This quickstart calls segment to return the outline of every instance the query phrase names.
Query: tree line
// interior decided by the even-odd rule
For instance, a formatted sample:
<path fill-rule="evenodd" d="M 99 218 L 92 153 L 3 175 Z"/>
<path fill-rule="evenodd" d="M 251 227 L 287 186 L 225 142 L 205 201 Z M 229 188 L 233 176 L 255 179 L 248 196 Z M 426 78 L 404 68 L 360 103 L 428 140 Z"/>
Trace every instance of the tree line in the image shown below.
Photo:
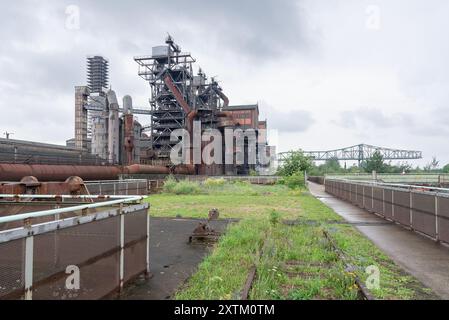
<path fill-rule="evenodd" d="M 410 163 L 406 162 L 395 164 L 385 161 L 382 155 L 379 151 L 375 151 L 371 157 L 361 162 L 360 165 L 354 164 L 347 168 L 346 163 L 342 166 L 339 160 L 335 158 L 328 159 L 324 163 L 317 165 L 311 158 L 304 155 L 302 151 L 294 151 L 287 156 L 278 170 L 278 174 L 282 176 L 290 176 L 299 173 L 307 172 L 310 176 L 322 176 L 326 174 L 363 173 L 370 173 L 374 171 L 378 173 L 406 174 L 407 173 L 449 173 L 449 163 L 441 167 L 439 162 L 435 157 L 427 164 L 423 167 L 417 166 L 413 167 Z"/>

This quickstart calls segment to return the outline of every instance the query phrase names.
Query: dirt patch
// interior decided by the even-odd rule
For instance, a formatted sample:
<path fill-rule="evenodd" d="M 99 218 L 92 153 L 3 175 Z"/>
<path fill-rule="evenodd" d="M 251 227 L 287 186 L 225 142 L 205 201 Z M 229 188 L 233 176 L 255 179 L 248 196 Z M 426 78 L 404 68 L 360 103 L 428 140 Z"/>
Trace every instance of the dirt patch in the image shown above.
<path fill-rule="evenodd" d="M 198 244 L 192 245 L 188 243 L 189 236 L 200 221 L 205 221 L 198 219 L 172 218 L 162 218 L 152 217 L 150 224 L 150 271 L 153 276 L 149 279 L 141 277 L 125 288 L 124 292 L 119 299 L 132 300 L 157 300 L 170 299 L 180 285 L 186 281 L 196 270 L 198 265 L 210 251 L 212 247 L 209 245 L 202 245 Z M 232 220 L 221 219 L 210 222 L 211 226 L 217 231 L 224 232 L 227 226 Z"/>

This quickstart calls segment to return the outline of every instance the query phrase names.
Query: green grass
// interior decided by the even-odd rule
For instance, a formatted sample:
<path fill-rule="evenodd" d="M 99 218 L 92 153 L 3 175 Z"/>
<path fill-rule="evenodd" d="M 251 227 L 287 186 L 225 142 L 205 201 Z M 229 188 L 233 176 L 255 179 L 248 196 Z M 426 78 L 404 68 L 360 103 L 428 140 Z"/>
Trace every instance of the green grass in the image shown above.
<path fill-rule="evenodd" d="M 201 186 L 197 194 L 187 194 L 175 195 L 170 193 L 155 194 L 146 199 L 151 203 L 150 213 L 152 216 L 165 217 L 170 217 L 179 216 L 184 217 L 205 218 L 211 208 L 219 208 L 221 218 L 233 218 L 266 217 L 274 208 L 286 218 L 295 218 L 297 215 L 300 201 L 297 196 L 300 192 L 292 190 L 280 185 L 268 186 L 262 186 L 252 185 L 245 183 L 226 183 L 225 185 L 219 186 Z"/>
<path fill-rule="evenodd" d="M 282 185 L 260 186 L 241 183 L 208 182 L 199 186 L 195 194 L 179 195 L 168 193 L 150 196 L 148 200 L 151 204 L 151 216 L 161 216 L 206 217 L 210 208 L 219 208 L 221 218 L 240 218 L 240 221 L 229 226 L 227 232 L 215 246 L 211 254 L 205 258 L 194 275 L 176 293 L 176 299 L 239 299 L 249 270 L 253 265 L 257 265 L 257 273 L 250 295 L 250 299 L 357 299 L 357 290 L 354 284 L 355 274 L 364 281 L 367 276 L 365 272 L 366 267 L 373 265 L 380 269 L 380 288 L 370 291 L 378 299 L 389 299 L 436 298 L 432 294 L 413 278 L 406 274 L 368 240 L 353 227 L 334 223 L 343 220 L 335 212 L 304 190 L 291 190 Z M 323 235 L 323 230 L 327 230 L 339 247 L 343 250 L 355 270 L 345 270 L 345 265 L 338 257 Z M 300 222 L 294 225 L 287 225 L 281 222 L 286 219 Z"/>

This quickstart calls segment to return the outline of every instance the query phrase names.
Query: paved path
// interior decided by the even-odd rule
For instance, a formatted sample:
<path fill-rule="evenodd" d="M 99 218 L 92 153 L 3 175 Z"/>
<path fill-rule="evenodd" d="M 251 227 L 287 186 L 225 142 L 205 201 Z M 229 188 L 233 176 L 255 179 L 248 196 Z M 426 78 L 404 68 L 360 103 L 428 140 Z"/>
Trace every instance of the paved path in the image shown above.
<path fill-rule="evenodd" d="M 356 226 L 360 231 L 393 260 L 406 271 L 412 275 L 426 286 L 430 288 L 443 299 L 449 299 L 449 248 L 420 235 L 395 224 L 382 224 L 385 220 L 358 207 L 342 200 L 338 199 L 324 191 L 324 186 L 309 182 L 309 189 L 312 194 L 349 222 L 379 222 L 379 224 Z"/>

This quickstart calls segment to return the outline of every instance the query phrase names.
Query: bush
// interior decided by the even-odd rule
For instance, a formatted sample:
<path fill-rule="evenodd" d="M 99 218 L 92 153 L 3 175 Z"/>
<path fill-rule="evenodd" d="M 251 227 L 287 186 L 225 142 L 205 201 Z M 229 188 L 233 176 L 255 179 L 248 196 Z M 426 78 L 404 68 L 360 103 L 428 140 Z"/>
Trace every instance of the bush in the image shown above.
<path fill-rule="evenodd" d="M 196 194 L 200 193 L 201 189 L 199 184 L 197 182 L 193 182 L 186 180 L 178 181 L 177 182 L 173 176 L 168 176 L 165 182 L 163 187 L 163 191 L 167 193 L 178 194 L 178 195 L 183 194 Z"/>
<path fill-rule="evenodd" d="M 275 210 L 273 210 L 270 212 L 270 216 L 269 219 L 270 223 L 274 226 L 279 222 L 281 216 L 280 213 Z"/>
<path fill-rule="evenodd" d="M 201 189 L 199 184 L 197 182 L 193 182 L 186 180 L 184 180 L 179 182 L 175 185 L 173 190 L 172 193 L 174 193 L 178 195 L 185 194 L 196 194 L 200 193 Z"/>
<path fill-rule="evenodd" d="M 293 174 L 294 175 L 284 177 L 282 180 L 283 180 L 282 184 L 284 184 L 288 187 L 292 189 L 299 188 L 301 188 L 305 186 L 304 175 L 303 173 L 297 172 Z"/>
<path fill-rule="evenodd" d="M 163 191 L 167 193 L 173 193 L 173 191 L 178 182 L 176 181 L 174 177 L 170 175 L 166 179 L 163 186 Z"/>
<path fill-rule="evenodd" d="M 204 186 L 207 187 L 219 187 L 224 186 L 226 182 L 225 179 L 221 178 L 209 178 L 204 181 Z"/>
<path fill-rule="evenodd" d="M 258 176 L 258 172 L 252 169 L 249 171 L 249 176 Z"/>

